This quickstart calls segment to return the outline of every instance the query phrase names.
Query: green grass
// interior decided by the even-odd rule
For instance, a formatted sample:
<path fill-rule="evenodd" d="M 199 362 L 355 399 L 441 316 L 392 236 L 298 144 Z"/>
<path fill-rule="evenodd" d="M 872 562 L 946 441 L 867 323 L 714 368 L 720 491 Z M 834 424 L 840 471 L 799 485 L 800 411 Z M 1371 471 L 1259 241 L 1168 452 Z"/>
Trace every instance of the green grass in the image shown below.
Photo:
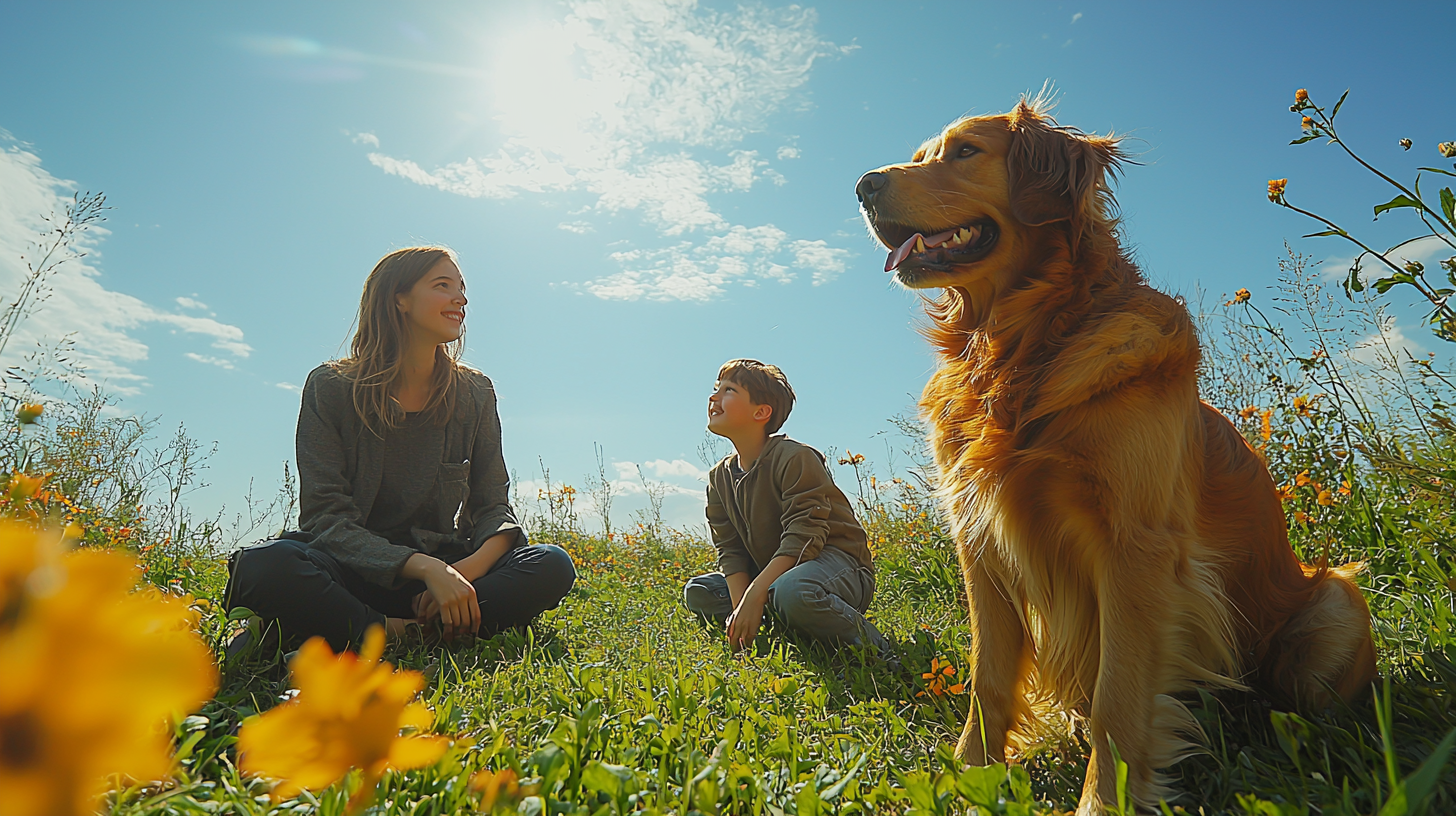
<path fill-rule="evenodd" d="M 566 602 L 525 632 L 504 634 L 466 648 L 413 648 L 388 654 L 398 665 L 424 671 L 439 732 L 457 735 L 456 747 L 433 769 L 386 776 L 373 812 L 396 814 L 468 813 L 478 800 L 466 784 L 479 768 L 512 769 L 542 798 L 524 800 L 524 812 L 575 813 L 904 813 L 958 813 L 979 805 L 982 813 L 1062 812 L 1074 809 L 1087 748 L 1075 735 L 1053 734 L 1019 765 L 987 771 L 959 767 L 950 752 L 970 702 L 969 695 L 922 694 L 931 658 L 950 659 L 963 677 L 970 639 L 950 543 L 913 505 L 896 503 L 869 516 L 880 571 L 872 618 L 901 644 L 905 669 L 897 671 L 854 650 L 831 653 L 767 625 L 752 654 L 731 655 L 720 630 L 700 623 L 677 602 L 682 581 L 712 567 L 709 545 L 681 537 L 626 548 L 574 533 L 556 538 L 577 558 L 581 578 Z M 1191 703 L 1210 738 L 1210 754 L 1185 762 L 1176 771 L 1189 813 L 1377 813 L 1391 795 L 1390 779 L 1411 775 L 1452 726 L 1453 647 L 1449 631 L 1426 634 L 1428 649 L 1404 665 L 1386 665 L 1392 717 L 1388 752 L 1371 703 L 1311 720 L 1272 711 L 1256 699 L 1239 695 L 1205 696 Z M 240 719 L 272 705 L 288 686 L 278 662 L 256 655 L 225 667 L 224 687 L 215 700 L 179 728 L 180 771 L 172 787 L 123 790 L 110 807 L 114 814 L 342 812 L 350 784 L 295 800 L 271 803 L 266 782 L 241 777 L 231 748 Z M 216 562 L 200 562 L 172 579 L 215 599 L 221 576 Z M 1456 813 L 1456 780 L 1446 767 L 1424 812 Z M 1377 604 L 1381 632 L 1402 632 L 1399 604 Z M 219 646 L 227 622 L 214 613 L 205 624 Z"/>

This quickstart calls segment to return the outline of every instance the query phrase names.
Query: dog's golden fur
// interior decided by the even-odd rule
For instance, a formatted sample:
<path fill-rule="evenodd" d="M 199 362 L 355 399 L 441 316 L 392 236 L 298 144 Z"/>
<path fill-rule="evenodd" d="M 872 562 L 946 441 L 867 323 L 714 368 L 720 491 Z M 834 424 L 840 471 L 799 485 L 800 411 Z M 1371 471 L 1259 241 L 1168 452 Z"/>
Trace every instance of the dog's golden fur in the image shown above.
<path fill-rule="evenodd" d="M 925 143 L 910 161 L 868 173 L 858 187 L 871 230 L 892 250 L 922 236 L 968 226 L 976 248 L 901 254 L 896 278 L 911 288 L 942 290 L 928 305 L 927 335 L 940 359 L 920 401 L 940 475 L 939 498 L 953 528 L 968 591 L 973 638 L 973 709 L 956 751 L 977 765 L 1001 760 L 1026 732 L 1033 687 L 1088 718 L 1093 748 L 1078 814 L 1098 813 L 1116 794 L 1108 738 L 1129 767 L 1129 794 L 1144 807 L 1172 794 L 1157 773 L 1198 749 L 1199 727 L 1176 697 L 1194 687 L 1253 687 L 1281 704 L 1314 709 L 1367 688 L 1376 670 L 1367 608 L 1351 579 L 1360 565 L 1334 569 L 1302 565 L 1290 548 L 1277 490 L 1259 456 L 1227 420 L 1198 398 L 1199 341 L 1184 304 L 1147 286 L 1118 241 L 1114 203 L 1105 181 L 1123 158 L 1116 140 L 1057 126 L 1037 100 L 1023 100 L 1010 114 L 962 119 Z"/>

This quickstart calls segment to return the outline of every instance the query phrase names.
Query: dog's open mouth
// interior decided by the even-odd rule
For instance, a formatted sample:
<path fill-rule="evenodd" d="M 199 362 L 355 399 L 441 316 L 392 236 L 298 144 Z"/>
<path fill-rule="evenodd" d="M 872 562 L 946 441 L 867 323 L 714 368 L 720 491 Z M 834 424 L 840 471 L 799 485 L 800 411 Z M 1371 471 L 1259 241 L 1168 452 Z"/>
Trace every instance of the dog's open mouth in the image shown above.
<path fill-rule="evenodd" d="M 897 239 L 908 233 L 899 246 L 888 254 L 885 272 L 900 270 L 904 267 L 914 267 L 916 271 L 949 271 L 952 267 L 978 261 L 990 252 L 999 237 L 999 229 L 993 220 L 989 219 L 926 236 L 912 228 L 889 225 L 878 230 L 882 237 Z"/>

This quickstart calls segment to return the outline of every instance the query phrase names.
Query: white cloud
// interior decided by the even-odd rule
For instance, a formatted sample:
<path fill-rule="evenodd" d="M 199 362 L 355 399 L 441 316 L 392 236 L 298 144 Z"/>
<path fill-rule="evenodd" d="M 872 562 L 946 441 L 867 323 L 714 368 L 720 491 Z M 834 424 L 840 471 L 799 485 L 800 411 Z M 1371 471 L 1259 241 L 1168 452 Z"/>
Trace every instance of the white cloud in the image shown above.
<path fill-rule="evenodd" d="M 302 386 L 301 386 L 287 382 L 280 382 L 275 383 L 275 387 L 296 394 L 300 395 L 304 392 Z"/>
<path fill-rule="evenodd" d="M 18 326 L 0 364 L 12 364 L 38 345 L 49 347 L 68 336 L 75 347 L 71 356 L 81 367 L 79 385 L 104 384 L 115 394 L 136 394 L 147 380 L 132 367 L 148 358 L 149 348 L 134 333 L 152 325 L 170 326 L 173 332 L 199 338 L 236 357 L 247 357 L 251 350 L 240 328 L 213 319 L 164 311 L 135 297 L 105 288 L 95 261 L 100 240 L 109 233 L 98 225 L 82 235 L 76 247 L 88 253 L 86 258 L 72 260 L 60 266 L 47 281 L 50 293 L 29 318 Z M 63 213 L 77 185 L 52 177 L 29 146 L 17 142 L 7 133 L 0 129 L 0 291 L 12 298 L 28 274 L 23 256 L 29 257 L 35 241 L 48 226 L 44 217 Z"/>
<path fill-rule="evenodd" d="M 1368 365 L 1377 365 L 1382 362 L 1391 363 L 1404 367 L 1410 359 L 1426 359 L 1427 349 L 1416 340 L 1407 336 L 1394 317 L 1388 314 L 1382 316 L 1382 324 L 1378 329 L 1362 339 L 1352 347 L 1348 353 L 1351 360 Z"/>
<path fill-rule="evenodd" d="M 1082 12 L 1077 12 L 1072 16 L 1071 20 L 1071 24 L 1075 24 L 1078 20 L 1084 16 Z"/>
<path fill-rule="evenodd" d="M 798 148 L 786 145 L 778 148 L 776 152 L 776 157 L 781 160 L 790 160 L 800 158 L 800 152 Z"/>
<path fill-rule="evenodd" d="M 1427 278 L 1438 280 L 1444 277 L 1444 271 L 1436 266 L 1436 262 L 1456 255 L 1456 251 L 1438 236 L 1430 235 L 1412 241 L 1396 249 L 1386 252 L 1383 256 L 1398 267 L 1409 261 L 1418 261 L 1425 265 Z M 1347 254 L 1327 257 L 1321 264 L 1324 274 L 1333 279 L 1344 280 L 1348 275 L 1352 264 L 1357 256 Z M 1388 276 L 1394 272 L 1377 258 L 1366 256 L 1361 259 L 1361 280 L 1368 284 L 1376 279 Z"/>
<path fill-rule="evenodd" d="M 184 356 L 195 361 L 220 367 L 226 369 L 234 369 L 235 367 L 232 361 L 222 358 L 212 356 L 202 355 L 192 352 L 186 352 Z"/>
<path fill-rule="evenodd" d="M 685 460 L 668 461 L 659 459 L 641 462 L 617 461 L 612 463 L 618 477 L 611 481 L 614 492 L 620 495 L 638 495 L 645 494 L 644 480 L 663 490 L 666 495 L 695 495 L 703 492 L 702 482 L 706 480 L 706 473 Z M 685 479 L 693 481 L 693 485 L 684 485 L 679 482 Z"/>
<path fill-rule="evenodd" d="M 847 250 L 831 247 L 823 240 L 812 241 L 799 240 L 794 242 L 792 247 L 795 257 L 795 265 L 801 268 L 813 270 L 813 285 L 817 286 L 831 281 L 844 271 L 850 254 Z"/>
<path fill-rule="evenodd" d="M 380 142 L 375 134 L 368 132 L 362 132 L 353 135 L 351 139 L 355 144 L 367 145 L 376 148 L 380 147 Z"/>
<path fill-rule="evenodd" d="M 685 477 L 701 482 L 705 482 L 708 474 L 707 470 L 701 468 L 686 460 L 678 459 L 670 461 L 658 459 L 640 463 L 640 467 L 660 479 L 671 477 Z M 624 473 L 623 466 L 634 466 L 634 463 L 626 462 L 614 463 L 620 473 Z"/>
<path fill-rule="evenodd" d="M 789 240 L 785 232 L 771 225 L 750 228 L 734 225 L 721 235 L 712 236 L 700 244 L 685 241 L 663 249 L 618 251 L 610 256 L 624 268 L 621 272 L 583 284 L 582 289 L 600 298 L 611 300 L 677 300 L 706 301 L 721 295 L 732 282 L 752 287 L 763 281 L 788 283 L 795 279 L 794 269 L 811 270 L 815 286 L 829 281 L 845 270 L 850 251 L 829 246 L 823 241 Z"/>
<path fill-rule="evenodd" d="M 594 227 L 590 222 L 582 221 L 575 221 L 571 222 L 563 222 L 557 225 L 559 229 L 577 234 L 587 234 L 595 231 Z"/>
<path fill-rule="evenodd" d="M 180 296 L 175 299 L 176 303 L 184 308 L 203 310 L 208 310 L 208 306 L 192 297 Z"/>
<path fill-rule="evenodd" d="M 574 0 L 564 19 L 509 33 L 497 50 L 492 93 L 504 142 L 492 155 L 469 158 L 429 170 L 410 160 L 371 151 L 367 159 L 386 173 L 463 196 L 503 199 L 528 194 L 579 192 L 593 197 L 588 211 L 603 213 L 636 212 L 664 236 L 708 235 L 709 239 L 614 256 L 627 267 L 622 272 L 582 284 L 582 290 L 606 299 L 703 300 L 721 295 L 731 281 L 751 285 L 765 278 L 784 278 L 785 265 L 762 255 L 730 259 L 707 245 L 745 230 L 778 230 L 770 225 L 751 227 L 731 223 L 708 200 L 711 194 L 749 191 L 760 178 L 780 185 L 786 180 L 755 153 L 737 146 L 806 82 L 815 59 L 849 50 L 818 39 L 812 9 L 749 6 L 723 12 L 699 8 L 696 0 Z M 783 147 L 776 154 L 780 159 L 798 156 L 796 147 Z M 820 283 L 835 274 L 809 265 Z M 560 228 L 577 232 L 577 221 Z"/>

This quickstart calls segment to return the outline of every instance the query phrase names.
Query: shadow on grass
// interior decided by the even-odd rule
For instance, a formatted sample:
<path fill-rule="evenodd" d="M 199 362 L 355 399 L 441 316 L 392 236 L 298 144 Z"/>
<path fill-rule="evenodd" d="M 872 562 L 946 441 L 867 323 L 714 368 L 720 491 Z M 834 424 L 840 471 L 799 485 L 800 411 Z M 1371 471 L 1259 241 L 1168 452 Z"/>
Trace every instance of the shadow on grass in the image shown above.
<path fill-rule="evenodd" d="M 1196 801 L 1217 810 L 1240 808 L 1239 793 L 1279 803 L 1318 805 L 1326 813 L 1372 813 L 1381 809 L 1390 793 L 1388 756 L 1393 759 L 1396 778 L 1403 778 L 1415 771 L 1456 723 L 1451 701 L 1456 690 L 1456 667 L 1442 652 L 1425 654 L 1419 663 L 1393 672 L 1387 685 L 1392 716 L 1388 748 L 1375 712 L 1376 699 L 1367 693 L 1355 702 L 1306 717 L 1278 710 L 1252 694 L 1203 695 L 1190 708 L 1208 735 L 1209 753 L 1191 758 L 1174 770 L 1180 789 L 1195 793 Z M 1456 813 L 1456 774 L 1448 766 L 1425 809 L 1426 813 Z M 1386 693 L 1383 682 L 1376 691 L 1383 698 Z"/>

